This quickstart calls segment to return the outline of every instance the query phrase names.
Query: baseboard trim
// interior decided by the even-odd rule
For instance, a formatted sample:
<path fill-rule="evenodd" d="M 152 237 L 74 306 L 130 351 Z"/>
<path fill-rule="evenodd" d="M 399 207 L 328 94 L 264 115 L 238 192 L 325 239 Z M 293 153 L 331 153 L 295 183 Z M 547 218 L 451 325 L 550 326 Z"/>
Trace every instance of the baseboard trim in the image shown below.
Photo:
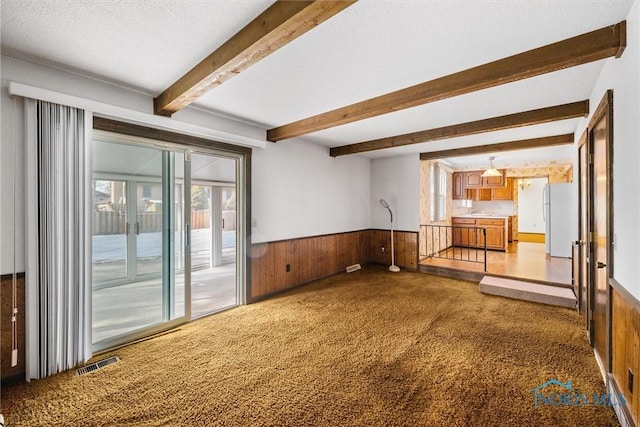
<path fill-rule="evenodd" d="M 518 232 L 518 241 L 520 242 L 541 243 L 545 243 L 545 234 L 543 233 L 536 233 Z"/>
<path fill-rule="evenodd" d="M 636 427 L 635 423 L 633 422 L 633 418 L 629 410 L 628 403 L 626 400 L 627 396 L 625 396 L 625 404 L 623 404 L 619 401 L 618 397 L 621 392 L 620 388 L 619 388 L 614 376 L 612 374 L 608 374 L 608 380 L 606 383 L 606 388 L 608 393 L 610 394 L 613 405 L 612 406 L 620 423 L 622 427 Z"/>

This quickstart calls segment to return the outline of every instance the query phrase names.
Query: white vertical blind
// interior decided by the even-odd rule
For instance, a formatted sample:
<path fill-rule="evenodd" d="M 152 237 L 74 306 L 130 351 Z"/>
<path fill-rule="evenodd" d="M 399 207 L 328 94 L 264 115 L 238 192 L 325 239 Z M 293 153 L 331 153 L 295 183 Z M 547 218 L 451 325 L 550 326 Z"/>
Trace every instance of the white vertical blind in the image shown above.
<path fill-rule="evenodd" d="M 91 183 L 90 138 L 86 137 L 92 116 L 83 110 L 41 101 L 26 100 L 27 132 L 27 269 L 26 273 L 27 291 L 27 380 L 41 378 L 72 368 L 86 361 L 91 355 L 91 300 L 90 225 L 87 210 L 92 198 Z"/>

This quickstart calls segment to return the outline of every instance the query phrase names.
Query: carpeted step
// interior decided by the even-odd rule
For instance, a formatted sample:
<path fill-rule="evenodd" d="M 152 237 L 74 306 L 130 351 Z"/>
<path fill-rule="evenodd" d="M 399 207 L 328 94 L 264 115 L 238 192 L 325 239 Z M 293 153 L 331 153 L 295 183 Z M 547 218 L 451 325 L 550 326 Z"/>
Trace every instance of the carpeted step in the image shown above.
<path fill-rule="evenodd" d="M 484 276 L 479 285 L 482 293 L 535 302 L 545 304 L 571 308 L 576 308 L 576 299 L 573 290 L 565 288 L 534 283 L 491 276 Z"/>

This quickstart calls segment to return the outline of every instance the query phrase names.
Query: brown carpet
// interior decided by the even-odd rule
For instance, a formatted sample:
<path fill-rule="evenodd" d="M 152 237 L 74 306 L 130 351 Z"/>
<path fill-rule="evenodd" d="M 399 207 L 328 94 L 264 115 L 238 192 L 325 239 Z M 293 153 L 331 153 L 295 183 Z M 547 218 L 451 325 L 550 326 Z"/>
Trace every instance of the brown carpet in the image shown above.
<path fill-rule="evenodd" d="M 604 385 L 576 311 L 480 294 L 477 284 L 408 272 L 394 274 L 377 267 L 368 267 L 358 272 L 331 277 L 264 302 L 231 310 L 183 326 L 179 331 L 114 351 L 122 360 L 99 371 L 77 378 L 72 371 L 39 381 L 6 387 L 2 391 L 2 409 L 9 426 L 37 425 L 76 426 L 115 425 L 161 426 L 344 425 L 512 426 L 604 426 L 618 425 L 612 408 L 592 405 L 575 407 L 543 405 L 535 409 L 532 389 L 551 379 L 571 383 L 576 392 L 587 394 L 604 393 Z M 550 386 L 545 392 L 563 393 L 557 386 Z"/>

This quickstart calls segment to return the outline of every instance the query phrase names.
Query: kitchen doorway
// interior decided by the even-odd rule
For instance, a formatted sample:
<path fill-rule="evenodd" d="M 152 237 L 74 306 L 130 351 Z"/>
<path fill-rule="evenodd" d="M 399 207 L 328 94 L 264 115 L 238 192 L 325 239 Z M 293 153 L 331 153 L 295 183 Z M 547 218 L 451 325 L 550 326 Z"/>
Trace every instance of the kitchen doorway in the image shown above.
<path fill-rule="evenodd" d="M 545 186 L 548 182 L 548 177 L 524 177 L 518 179 L 518 205 L 517 209 L 518 221 L 518 242 L 526 242 L 545 245 L 545 221 L 543 207 L 543 195 Z"/>

